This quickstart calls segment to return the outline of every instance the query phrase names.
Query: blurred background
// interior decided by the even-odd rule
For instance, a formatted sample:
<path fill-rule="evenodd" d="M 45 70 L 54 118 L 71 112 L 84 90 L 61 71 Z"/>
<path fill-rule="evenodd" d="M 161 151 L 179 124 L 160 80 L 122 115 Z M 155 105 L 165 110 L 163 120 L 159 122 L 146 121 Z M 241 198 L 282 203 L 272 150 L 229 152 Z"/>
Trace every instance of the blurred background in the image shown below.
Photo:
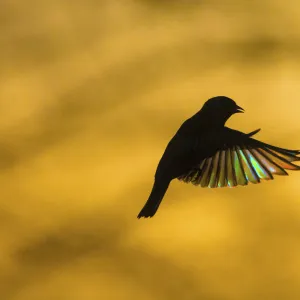
<path fill-rule="evenodd" d="M 247 132 L 262 127 L 257 138 L 275 145 L 293 149 L 300 149 L 300 89 L 300 12 L 298 1 L 176 0 L 171 1 L 137 0 L 50 0 L 36 1 L 0 0 L 0 172 L 1 199 L 0 210 L 0 299 L 9 300 L 155 299 L 254 300 L 300 299 L 300 173 L 295 172 L 286 177 L 276 177 L 275 181 L 231 189 L 203 189 L 177 181 L 173 182 L 156 216 L 152 219 L 135 219 L 150 193 L 156 167 L 166 145 L 183 121 L 199 110 L 208 98 L 218 95 L 230 96 L 247 112 L 230 119 L 228 126 Z"/>

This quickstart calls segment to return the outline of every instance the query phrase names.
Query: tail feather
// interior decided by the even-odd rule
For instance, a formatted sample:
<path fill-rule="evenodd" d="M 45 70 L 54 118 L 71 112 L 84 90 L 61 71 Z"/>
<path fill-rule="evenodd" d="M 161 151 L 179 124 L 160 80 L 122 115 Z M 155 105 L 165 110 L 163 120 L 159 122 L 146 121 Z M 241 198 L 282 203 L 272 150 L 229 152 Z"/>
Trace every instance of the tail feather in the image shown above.
<path fill-rule="evenodd" d="M 148 218 L 149 217 L 153 217 L 155 214 L 167 190 L 170 182 L 155 182 L 152 189 L 151 193 L 146 203 L 140 212 L 137 217 L 139 219 L 142 217 Z"/>

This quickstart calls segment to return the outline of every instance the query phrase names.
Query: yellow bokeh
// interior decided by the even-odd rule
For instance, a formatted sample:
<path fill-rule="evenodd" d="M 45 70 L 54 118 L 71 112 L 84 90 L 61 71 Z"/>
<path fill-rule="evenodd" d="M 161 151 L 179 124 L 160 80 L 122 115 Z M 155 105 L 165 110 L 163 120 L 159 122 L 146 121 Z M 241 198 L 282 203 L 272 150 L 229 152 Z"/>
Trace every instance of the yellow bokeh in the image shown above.
<path fill-rule="evenodd" d="M 213 1 L 89 0 L 51 0 L 35 1 L 2 0 L 0 6 L 0 184 L 1 188 L 0 221 L 0 300 L 128 300 L 134 299 L 274 300 L 300 300 L 300 173 L 292 172 L 288 176 L 256 185 L 231 189 L 203 189 L 176 181 L 172 183 L 155 218 L 137 220 L 136 216 L 144 204 L 152 188 L 154 172 L 166 145 L 183 121 L 198 111 L 208 98 L 218 95 L 225 95 L 234 99 L 247 113 L 232 116 L 227 125 L 245 132 L 263 128 L 256 138 L 273 145 L 294 149 L 300 148 L 300 76 L 299 67 L 300 15 L 299 4 L 294 1 L 257 1 L 217 0 Z"/>

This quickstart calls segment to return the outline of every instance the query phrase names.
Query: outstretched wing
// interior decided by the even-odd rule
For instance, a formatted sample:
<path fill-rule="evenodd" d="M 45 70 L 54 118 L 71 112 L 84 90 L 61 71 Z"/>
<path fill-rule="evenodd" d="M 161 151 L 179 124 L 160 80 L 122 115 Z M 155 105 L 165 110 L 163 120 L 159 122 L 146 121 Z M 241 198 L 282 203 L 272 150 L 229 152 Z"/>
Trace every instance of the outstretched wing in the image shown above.
<path fill-rule="evenodd" d="M 300 160 L 300 151 L 296 150 L 290 150 L 277 147 L 261 142 L 250 137 L 260 130 L 256 130 L 244 136 L 244 138 L 238 138 L 234 143 L 234 136 L 229 143 L 217 151 L 213 156 L 204 159 L 194 168 L 177 178 L 180 180 L 204 187 L 216 188 L 217 187 L 233 187 L 239 185 L 246 185 L 250 182 L 255 184 L 263 180 L 272 180 L 274 175 L 288 175 L 287 170 L 300 170 L 300 166 L 291 163 Z"/>

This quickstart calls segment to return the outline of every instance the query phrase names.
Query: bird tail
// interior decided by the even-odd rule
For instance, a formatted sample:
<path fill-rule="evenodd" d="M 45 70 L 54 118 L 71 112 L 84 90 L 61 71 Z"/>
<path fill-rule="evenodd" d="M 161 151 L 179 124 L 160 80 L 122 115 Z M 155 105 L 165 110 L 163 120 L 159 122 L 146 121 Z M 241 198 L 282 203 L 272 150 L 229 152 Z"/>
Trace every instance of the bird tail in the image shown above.
<path fill-rule="evenodd" d="M 138 219 L 142 217 L 148 218 L 149 217 L 153 217 L 155 214 L 167 190 L 170 183 L 170 181 L 163 182 L 159 182 L 155 181 L 150 195 L 146 203 L 140 212 L 137 217 Z"/>

